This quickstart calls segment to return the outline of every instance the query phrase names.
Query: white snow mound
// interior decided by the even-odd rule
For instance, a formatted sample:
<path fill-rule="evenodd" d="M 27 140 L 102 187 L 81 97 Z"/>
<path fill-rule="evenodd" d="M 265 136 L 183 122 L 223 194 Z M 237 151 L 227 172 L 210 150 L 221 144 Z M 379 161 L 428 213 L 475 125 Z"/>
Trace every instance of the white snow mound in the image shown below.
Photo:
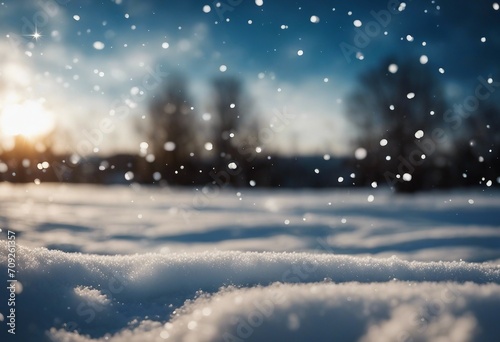
<path fill-rule="evenodd" d="M 386 259 L 322 254 L 220 252 L 115 256 L 102 256 L 18 247 L 17 278 L 22 285 L 17 297 L 19 335 L 23 340 L 78 341 L 100 340 L 105 341 L 248 341 L 305 340 L 372 341 L 381 336 L 386 340 L 406 340 L 400 336 L 410 336 L 414 341 L 437 340 L 443 336 L 456 336 L 453 341 L 487 341 L 499 331 L 494 319 L 500 315 L 500 265 L 461 262 L 410 262 L 395 258 Z M 0 274 L 7 274 L 6 246 L 4 242 L 0 246 Z M 6 289 L 1 289 L 1 297 L 7 296 Z"/>

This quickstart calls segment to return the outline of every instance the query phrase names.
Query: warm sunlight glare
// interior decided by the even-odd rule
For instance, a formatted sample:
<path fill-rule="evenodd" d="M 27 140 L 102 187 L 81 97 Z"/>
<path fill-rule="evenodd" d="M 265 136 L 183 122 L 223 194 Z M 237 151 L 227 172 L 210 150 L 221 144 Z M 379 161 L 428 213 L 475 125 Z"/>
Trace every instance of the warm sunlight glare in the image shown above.
<path fill-rule="evenodd" d="M 8 105 L 2 111 L 0 119 L 0 128 L 2 135 L 11 136 L 21 135 L 28 138 L 31 138 L 47 134 L 54 128 L 55 122 L 53 114 L 45 109 L 42 104 L 32 101 L 28 101 L 22 104 Z"/>

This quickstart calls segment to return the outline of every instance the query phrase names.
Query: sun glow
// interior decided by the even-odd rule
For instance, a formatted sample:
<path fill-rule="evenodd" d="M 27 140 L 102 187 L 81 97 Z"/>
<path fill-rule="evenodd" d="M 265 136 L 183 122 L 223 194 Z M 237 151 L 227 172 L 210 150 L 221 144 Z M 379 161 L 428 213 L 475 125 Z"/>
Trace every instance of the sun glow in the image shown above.
<path fill-rule="evenodd" d="M 33 101 L 28 101 L 21 104 L 8 105 L 3 108 L 0 118 L 0 129 L 3 136 L 16 136 L 21 135 L 27 138 L 34 138 L 48 134 L 55 128 L 55 120 L 53 114 L 45 109 L 41 103 Z"/>

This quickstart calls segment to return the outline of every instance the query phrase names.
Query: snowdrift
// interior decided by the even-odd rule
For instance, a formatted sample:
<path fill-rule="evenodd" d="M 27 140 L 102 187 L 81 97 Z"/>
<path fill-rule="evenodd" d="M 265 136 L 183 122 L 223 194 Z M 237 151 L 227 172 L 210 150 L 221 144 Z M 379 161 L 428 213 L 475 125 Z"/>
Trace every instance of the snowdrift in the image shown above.
<path fill-rule="evenodd" d="M 74 254 L 40 248 L 33 249 L 18 247 L 17 275 L 19 280 L 16 309 L 18 313 L 16 340 L 23 341 L 273 341 L 281 340 L 294 341 L 376 341 L 428 341 L 446 337 L 454 341 L 494 341 L 500 331 L 496 323 L 500 313 L 500 266 L 490 263 L 479 264 L 463 262 L 409 262 L 394 257 L 386 259 L 311 253 L 279 253 L 223 252 L 113 256 Z M 0 273 L 6 275 L 6 244 L 1 242 Z M 0 318 L 6 322 L 6 305 L 0 302 Z M 2 341 L 13 338 L 1 329 Z M 3 285 L 0 298 L 7 298 L 7 289 Z"/>

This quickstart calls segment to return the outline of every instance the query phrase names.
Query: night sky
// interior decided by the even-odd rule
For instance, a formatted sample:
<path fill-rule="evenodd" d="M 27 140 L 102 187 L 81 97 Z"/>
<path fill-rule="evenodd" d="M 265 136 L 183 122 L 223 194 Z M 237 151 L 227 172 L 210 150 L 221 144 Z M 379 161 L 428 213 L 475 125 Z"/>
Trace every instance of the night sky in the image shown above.
<path fill-rule="evenodd" d="M 287 153 L 346 154 L 353 150 L 349 144 L 353 130 L 345 118 L 344 99 L 355 86 L 360 73 L 377 65 L 390 55 L 401 60 L 414 59 L 418 62 L 423 54 L 428 57 L 427 65 L 443 83 L 450 101 L 458 101 L 472 92 L 479 76 L 499 80 L 500 42 L 500 9 L 496 1 L 407 1 L 403 3 L 391 1 L 298 1 L 256 0 L 187 1 L 177 0 L 151 1 L 130 0 L 75 1 L 63 0 L 13 1 L 0 2 L 0 108 L 9 102 L 40 101 L 56 118 L 58 131 L 56 147 L 62 151 L 70 151 L 106 118 L 112 118 L 116 130 L 105 134 L 95 147 L 97 153 L 137 152 L 142 138 L 136 134 L 136 122 L 147 118 L 147 109 L 152 97 L 160 91 L 160 87 L 144 87 L 144 81 L 167 73 L 182 72 L 188 78 L 191 96 L 195 100 L 194 111 L 201 120 L 202 114 L 210 110 L 210 79 L 223 73 L 241 77 L 254 102 L 255 113 L 265 127 L 276 112 L 288 112 L 293 118 L 265 149 L 272 152 Z M 118 118 L 115 112 L 124 106 L 129 107 L 129 114 Z"/>

